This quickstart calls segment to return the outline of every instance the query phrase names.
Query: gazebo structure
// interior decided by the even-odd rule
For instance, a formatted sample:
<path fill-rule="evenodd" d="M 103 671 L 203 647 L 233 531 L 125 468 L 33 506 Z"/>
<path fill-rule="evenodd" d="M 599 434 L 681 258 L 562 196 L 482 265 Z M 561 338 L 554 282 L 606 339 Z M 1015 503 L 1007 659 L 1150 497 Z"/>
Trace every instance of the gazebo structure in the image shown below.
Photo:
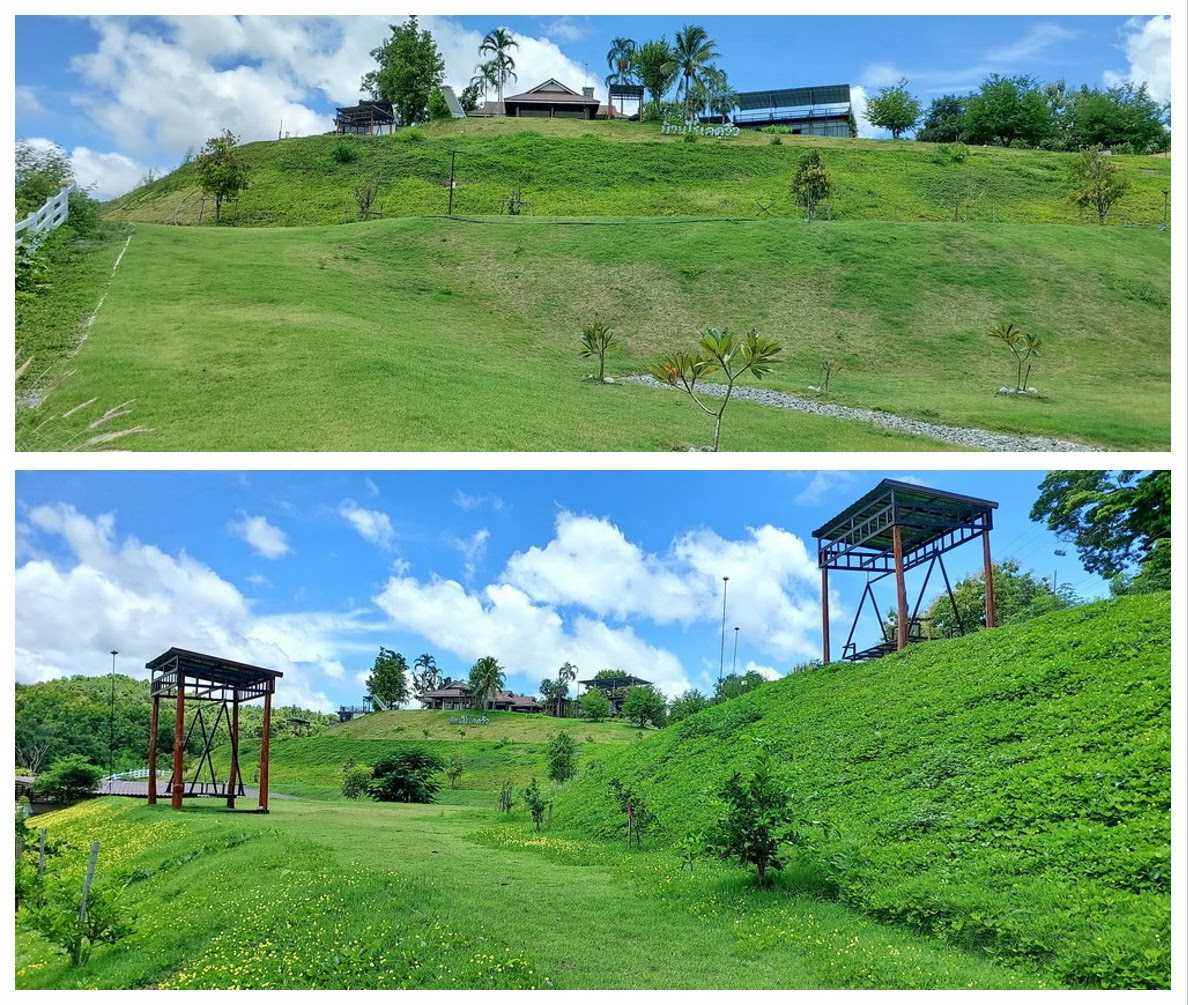
<path fill-rule="evenodd" d="M 334 121 L 336 133 L 343 134 L 369 135 L 390 134 L 394 132 L 397 124 L 397 118 L 391 102 L 368 100 L 361 100 L 357 105 L 337 108 Z"/>
<path fill-rule="evenodd" d="M 264 701 L 259 764 L 258 811 L 268 813 L 269 749 L 272 695 L 281 672 L 179 648 L 171 648 L 146 664 L 151 676 L 151 712 L 148 759 L 148 804 L 155 805 L 158 795 L 156 763 L 159 716 L 162 699 L 175 701 L 175 713 L 172 772 L 165 793 L 170 796 L 173 809 L 182 808 L 184 796 L 212 796 L 226 798 L 228 808 L 234 808 L 237 797 L 246 795 L 239 764 L 239 704 L 262 697 Z M 230 742 L 230 767 L 225 782 L 217 779 L 212 756 L 220 724 L 224 722 Z M 196 728 L 204 744 L 191 780 L 185 781 L 184 751 Z M 187 729 L 186 724 L 186 701 L 197 706 Z"/>
<path fill-rule="evenodd" d="M 918 614 L 934 568 L 939 568 L 961 634 L 969 627 L 962 624 L 942 556 L 960 545 L 979 538 L 982 542 L 985 584 L 985 627 L 994 627 L 995 617 L 990 540 L 995 502 L 885 478 L 874 488 L 815 531 L 821 577 L 822 637 L 823 663 L 830 663 L 829 570 L 865 572 L 867 581 L 843 649 L 843 660 L 873 659 L 931 637 L 931 626 Z M 895 577 L 895 621 L 893 634 L 880 613 L 873 586 L 887 577 Z M 860 649 L 853 637 L 868 599 L 878 621 L 880 633 L 877 643 Z M 905 572 L 920 566 L 928 567 L 913 608 L 909 616 Z"/>
<path fill-rule="evenodd" d="M 621 673 L 615 676 L 605 676 L 592 678 L 578 682 L 581 686 L 602 691 L 609 700 L 613 715 L 619 715 L 628 688 L 637 686 L 652 687 L 652 682 L 625 673 Z"/>

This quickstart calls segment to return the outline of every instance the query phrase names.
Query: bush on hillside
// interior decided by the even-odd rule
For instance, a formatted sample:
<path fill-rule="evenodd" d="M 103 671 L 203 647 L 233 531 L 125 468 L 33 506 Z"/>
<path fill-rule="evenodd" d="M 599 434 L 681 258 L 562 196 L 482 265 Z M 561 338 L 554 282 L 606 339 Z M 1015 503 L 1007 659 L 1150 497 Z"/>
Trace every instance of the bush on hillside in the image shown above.
<path fill-rule="evenodd" d="M 710 699 L 697 689 L 691 689 L 672 699 L 668 708 L 667 719 L 668 723 L 676 723 L 701 710 L 710 704 Z"/>
<path fill-rule="evenodd" d="M 1021 569 L 1017 562 L 1005 561 L 992 566 L 994 585 L 996 624 L 1000 626 L 1017 623 L 1070 606 L 1076 602 L 1076 596 L 1067 585 L 1053 591 L 1048 580 Z M 953 585 L 953 596 L 957 610 L 956 615 L 947 594 L 941 594 L 929 605 L 924 616 L 930 623 L 935 637 L 948 637 L 961 631 L 970 632 L 984 628 L 985 596 L 984 576 L 979 573 L 965 577 Z"/>
<path fill-rule="evenodd" d="M 666 706 L 664 699 L 655 689 L 649 686 L 634 686 L 627 689 L 621 708 L 623 716 L 633 722 L 641 729 L 650 724 L 658 728 L 664 725 Z"/>
<path fill-rule="evenodd" d="M 547 811 L 551 805 L 551 801 L 545 799 L 535 777 L 532 777 L 529 784 L 523 792 L 523 798 L 531 817 L 535 831 L 540 832 Z"/>
<path fill-rule="evenodd" d="M 611 709 L 610 701 L 601 689 L 592 689 L 583 694 L 578 700 L 578 707 L 583 716 L 594 721 L 599 721 L 609 716 Z"/>
<path fill-rule="evenodd" d="M 341 791 L 343 796 L 350 799 L 358 799 L 368 794 L 370 784 L 373 776 L 371 769 L 363 766 L 349 766 L 344 769 Z"/>
<path fill-rule="evenodd" d="M 1074 189 L 1072 196 L 1073 202 L 1080 207 L 1093 209 L 1099 224 L 1104 225 L 1113 206 L 1127 191 L 1127 179 L 1120 172 L 1107 152 L 1100 148 L 1085 150 L 1073 164 L 1070 173 Z"/>
<path fill-rule="evenodd" d="M 23 922 L 38 932 L 49 942 L 68 955 L 74 967 L 87 964 L 95 945 L 114 944 L 132 933 L 133 929 L 130 914 L 113 891 L 102 887 L 93 888 L 88 897 L 85 913 L 80 912 L 80 890 L 76 882 L 60 881 L 51 886 L 43 902 L 26 908 L 20 913 Z"/>
<path fill-rule="evenodd" d="M 431 94 L 428 101 L 427 112 L 428 116 L 431 121 L 436 121 L 447 120 L 453 117 L 444 95 L 440 88 L 436 88 Z"/>
<path fill-rule="evenodd" d="M 548 777 L 554 782 L 562 784 L 574 776 L 577 772 L 576 758 L 577 754 L 576 744 L 570 732 L 559 732 L 550 739 L 546 752 Z"/>
<path fill-rule="evenodd" d="M 441 787 L 437 775 L 446 767 L 439 755 L 423 749 L 413 749 L 384 757 L 374 766 L 368 788 L 369 794 L 376 800 L 412 803 L 432 803 Z"/>
<path fill-rule="evenodd" d="M 56 803 L 72 802 L 90 795 L 103 777 L 103 770 L 77 753 L 54 760 L 47 770 L 38 775 L 34 782 L 32 792 L 37 800 Z"/>
<path fill-rule="evenodd" d="M 807 220 L 811 221 L 816 219 L 820 207 L 829 197 L 832 191 L 832 183 L 818 149 L 812 148 L 801 156 L 791 183 L 791 191 L 798 204 L 804 208 Z"/>
<path fill-rule="evenodd" d="M 334 162 L 340 164 L 347 164 L 355 162 L 358 158 L 358 152 L 352 145 L 344 141 L 340 141 L 332 148 L 331 155 Z"/>

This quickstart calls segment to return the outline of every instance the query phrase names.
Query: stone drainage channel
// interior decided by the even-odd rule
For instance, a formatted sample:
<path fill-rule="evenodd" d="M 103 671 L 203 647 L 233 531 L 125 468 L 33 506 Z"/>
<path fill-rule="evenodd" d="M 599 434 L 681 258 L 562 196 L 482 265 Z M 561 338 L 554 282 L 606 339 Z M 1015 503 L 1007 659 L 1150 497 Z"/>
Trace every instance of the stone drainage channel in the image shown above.
<path fill-rule="evenodd" d="M 753 386 L 736 386 L 731 397 L 770 407 L 788 409 L 805 413 L 867 423 L 898 432 L 927 438 L 972 450 L 1046 452 L 1101 451 L 1100 447 L 1046 437 L 1001 432 L 936 423 L 897 415 L 879 410 L 832 404 Z M 650 375 L 629 375 L 615 378 L 616 383 L 630 383 L 665 390 L 680 390 L 664 383 Z M 726 385 L 709 383 L 698 385 L 698 390 L 708 396 L 723 398 L 726 392 Z"/>

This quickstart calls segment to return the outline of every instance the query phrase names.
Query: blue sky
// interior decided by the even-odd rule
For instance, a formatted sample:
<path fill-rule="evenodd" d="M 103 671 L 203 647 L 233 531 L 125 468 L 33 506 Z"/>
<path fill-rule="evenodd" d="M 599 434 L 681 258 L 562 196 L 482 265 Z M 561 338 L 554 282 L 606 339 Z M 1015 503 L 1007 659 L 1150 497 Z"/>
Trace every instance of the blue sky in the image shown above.
<path fill-rule="evenodd" d="M 123 670 L 138 673 L 146 659 L 175 644 L 277 666 L 285 672 L 285 698 L 328 707 L 361 697 L 360 679 L 381 643 L 413 656 L 432 651 L 445 671 L 462 674 L 479 655 L 494 654 L 508 668 L 514 688 L 534 693 L 540 679 L 568 659 L 590 674 L 611 665 L 657 681 L 670 693 L 691 685 L 708 688 L 718 673 L 722 576 L 730 575 L 727 626 L 741 625 L 738 665 L 779 674 L 819 653 L 818 576 L 811 530 L 887 475 L 999 501 L 993 552 L 1074 587 L 1083 598 L 1106 595 L 1106 584 L 1081 569 L 1073 549 L 1027 517 L 1041 472 L 890 472 L 851 473 L 725 472 L 253 472 L 17 472 L 17 678 L 31 681 L 73 672 L 106 673 L 110 648 L 121 650 Z M 833 576 L 834 644 L 840 646 L 862 586 L 861 576 Z M 946 563 L 955 579 L 980 568 L 980 549 L 974 544 L 952 553 Z"/>
<path fill-rule="evenodd" d="M 274 138 L 280 129 L 305 135 L 328 129 L 334 105 L 356 99 L 359 80 L 391 17 L 293 18 L 262 17 L 92 18 L 23 16 L 16 19 L 17 136 L 57 143 L 70 153 L 80 177 L 106 199 L 135 185 L 147 169 L 166 170 L 224 125 L 247 139 Z M 856 87 L 856 102 L 904 76 L 922 97 L 973 88 L 987 73 L 1027 73 L 1046 80 L 1062 78 L 1074 85 L 1147 80 L 1154 94 L 1166 100 L 1170 85 L 1170 19 L 1163 17 L 873 17 L 697 17 L 719 44 L 722 65 L 738 89 L 848 82 Z M 479 38 L 494 25 L 509 26 L 519 39 L 519 84 L 528 87 L 551 75 L 573 85 L 596 84 L 602 94 L 609 40 L 619 34 L 640 40 L 672 34 L 685 19 L 671 16 L 512 17 L 495 14 L 481 17 L 425 17 L 446 59 L 448 81 L 461 87 L 473 72 Z"/>

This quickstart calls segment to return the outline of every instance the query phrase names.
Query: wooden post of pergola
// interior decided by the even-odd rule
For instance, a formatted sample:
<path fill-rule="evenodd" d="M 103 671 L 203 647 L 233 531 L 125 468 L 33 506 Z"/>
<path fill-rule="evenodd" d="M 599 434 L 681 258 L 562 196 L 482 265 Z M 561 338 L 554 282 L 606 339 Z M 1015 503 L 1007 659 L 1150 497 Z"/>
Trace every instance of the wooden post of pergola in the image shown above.
<path fill-rule="evenodd" d="M 859 571 L 866 575 L 866 583 L 842 652 L 843 660 L 862 660 L 881 656 L 931 636 L 931 623 L 919 615 L 933 571 L 939 570 L 955 618 L 954 634 L 963 634 L 967 628 L 962 622 L 942 556 L 962 544 L 981 537 L 986 584 L 986 626 L 994 627 L 994 601 L 989 539 L 996 502 L 887 479 L 814 532 L 818 544 L 818 564 L 821 571 L 823 660 L 830 662 L 830 644 L 828 626 L 828 571 Z M 896 621 L 893 638 L 880 612 L 874 586 L 887 577 L 894 577 Z M 853 638 L 868 599 L 880 627 L 877 643 L 859 649 Z M 906 574 L 918 566 L 926 569 L 914 606 L 909 614 Z"/>
<path fill-rule="evenodd" d="M 173 809 L 181 808 L 186 796 L 215 796 L 225 798 L 228 807 L 234 810 L 236 797 L 246 795 L 239 763 L 239 704 L 259 698 L 264 698 L 264 719 L 260 753 L 259 812 L 268 812 L 268 780 L 271 701 L 277 679 L 283 676 L 281 672 L 173 647 L 145 665 L 150 670 L 152 705 L 149 748 L 149 802 L 154 805 L 157 797 L 156 756 L 160 699 L 175 700 L 173 763 L 168 790 Z M 230 741 L 230 764 L 226 781 L 219 781 L 212 760 L 220 725 L 225 725 Z M 185 779 L 185 750 L 192 736 L 201 738 L 203 745 L 192 779 Z M 187 727 L 186 703 L 195 707 Z"/>

